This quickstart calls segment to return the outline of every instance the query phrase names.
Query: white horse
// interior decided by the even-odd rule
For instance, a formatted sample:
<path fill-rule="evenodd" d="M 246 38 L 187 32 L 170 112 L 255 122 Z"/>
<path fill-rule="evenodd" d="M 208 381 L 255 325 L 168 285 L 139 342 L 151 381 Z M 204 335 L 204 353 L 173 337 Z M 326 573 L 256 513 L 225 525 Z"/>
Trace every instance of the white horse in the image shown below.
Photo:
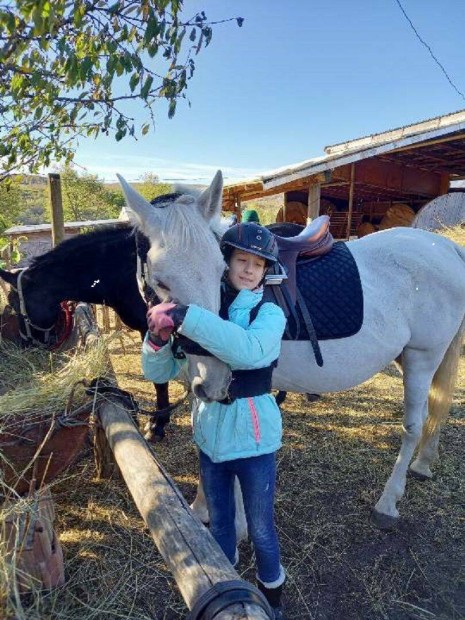
<path fill-rule="evenodd" d="M 312 348 L 306 341 L 283 341 L 279 363 L 273 375 L 273 387 L 280 390 L 305 393 L 321 393 L 345 390 L 364 382 L 396 359 L 402 364 L 404 389 L 404 417 L 401 449 L 391 474 L 373 511 L 373 518 L 379 527 L 392 528 L 399 517 L 397 504 L 404 494 L 407 470 L 418 445 L 418 452 L 410 467 L 411 472 L 422 478 L 432 478 L 431 465 L 437 456 L 440 425 L 449 410 L 465 328 L 465 249 L 439 235 L 417 229 L 395 228 L 348 242 L 359 271 L 364 297 L 364 315 L 361 330 L 349 338 L 319 342 L 325 365 L 317 366 Z M 218 313 L 220 282 L 224 264 L 217 241 L 222 191 L 221 173 L 217 173 L 210 187 L 200 195 L 190 194 L 171 199 L 165 208 L 155 209 L 120 178 L 128 205 L 135 215 L 136 224 L 151 241 L 148 259 L 151 283 L 160 297 L 174 299 L 183 304 L 196 303 Z M 188 371 L 194 394 L 205 401 L 220 400 L 225 396 L 230 378 L 228 368 L 220 361 L 210 357 L 189 356 Z M 200 499 L 192 506 L 205 518 Z"/>

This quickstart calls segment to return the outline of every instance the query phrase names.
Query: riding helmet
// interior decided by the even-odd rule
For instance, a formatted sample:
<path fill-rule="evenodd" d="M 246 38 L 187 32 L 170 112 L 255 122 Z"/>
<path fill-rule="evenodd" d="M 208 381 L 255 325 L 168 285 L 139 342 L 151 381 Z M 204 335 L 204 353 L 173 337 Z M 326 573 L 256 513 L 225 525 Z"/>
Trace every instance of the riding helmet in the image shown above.
<path fill-rule="evenodd" d="M 220 244 L 220 248 L 225 258 L 228 263 L 233 249 L 237 248 L 244 251 L 264 258 L 267 262 L 268 266 L 274 263 L 278 260 L 278 247 L 276 238 L 274 234 L 266 228 L 255 223 L 239 223 L 229 228 L 223 236 Z"/>

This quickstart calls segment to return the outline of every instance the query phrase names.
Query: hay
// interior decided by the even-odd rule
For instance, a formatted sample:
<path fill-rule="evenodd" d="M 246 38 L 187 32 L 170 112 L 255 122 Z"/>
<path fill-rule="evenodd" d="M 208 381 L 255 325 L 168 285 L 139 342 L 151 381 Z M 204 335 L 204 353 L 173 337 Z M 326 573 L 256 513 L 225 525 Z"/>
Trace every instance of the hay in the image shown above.
<path fill-rule="evenodd" d="M 82 381 L 105 375 L 109 372 L 107 344 L 103 338 L 93 346 L 71 353 L 54 353 L 39 349 L 25 350 L 5 341 L 0 341 L 0 433 L 4 425 L 24 414 L 30 422 L 35 415 L 50 416 L 71 407 L 75 409 L 83 405 L 90 398 L 86 394 Z"/>

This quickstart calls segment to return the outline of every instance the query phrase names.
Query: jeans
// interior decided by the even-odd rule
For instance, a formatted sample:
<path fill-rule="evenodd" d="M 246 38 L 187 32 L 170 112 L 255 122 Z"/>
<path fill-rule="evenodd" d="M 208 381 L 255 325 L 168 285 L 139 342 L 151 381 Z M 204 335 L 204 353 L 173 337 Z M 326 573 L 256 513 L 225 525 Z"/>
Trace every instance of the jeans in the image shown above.
<path fill-rule="evenodd" d="M 276 475 L 275 453 L 253 457 L 215 463 L 200 450 L 200 471 L 210 515 L 210 531 L 231 563 L 234 563 L 236 550 L 234 478 L 238 477 L 241 487 L 249 533 L 255 552 L 259 580 L 263 582 L 273 582 L 280 577 L 280 555 L 278 539 L 274 523 L 274 498 Z"/>

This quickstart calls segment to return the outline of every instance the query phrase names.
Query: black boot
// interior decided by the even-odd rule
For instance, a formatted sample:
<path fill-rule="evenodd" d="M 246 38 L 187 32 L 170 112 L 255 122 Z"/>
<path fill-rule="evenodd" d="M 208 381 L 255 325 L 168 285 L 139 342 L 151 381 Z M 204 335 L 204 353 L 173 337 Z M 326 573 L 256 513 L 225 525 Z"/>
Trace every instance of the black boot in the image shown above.
<path fill-rule="evenodd" d="M 271 607 L 273 611 L 274 615 L 274 620 L 284 620 L 283 609 L 281 603 L 281 599 L 283 587 L 283 584 L 275 588 L 266 588 L 263 583 L 257 580 L 257 586 L 260 591 L 264 595 Z"/>

